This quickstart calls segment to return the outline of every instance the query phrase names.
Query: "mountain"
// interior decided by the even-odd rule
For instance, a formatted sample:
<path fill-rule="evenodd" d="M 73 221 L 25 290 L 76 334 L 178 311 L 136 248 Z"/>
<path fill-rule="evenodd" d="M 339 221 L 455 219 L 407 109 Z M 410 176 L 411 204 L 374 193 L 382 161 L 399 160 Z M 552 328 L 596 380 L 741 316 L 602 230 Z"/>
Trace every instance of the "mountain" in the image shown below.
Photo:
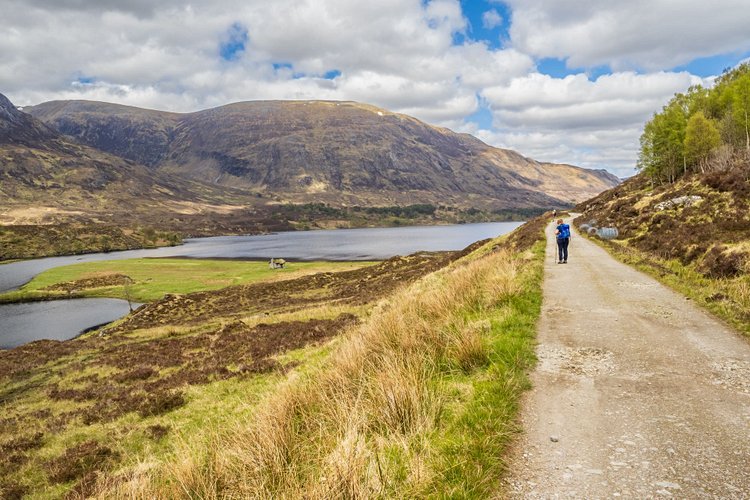
<path fill-rule="evenodd" d="M 325 202 L 342 205 L 389 205 L 427 202 L 465 207 L 514 209 L 558 206 L 582 201 L 620 182 L 611 174 L 564 165 L 538 163 L 512 151 L 490 147 L 474 137 L 426 124 L 412 117 L 353 102 L 309 101 L 267 101 L 241 102 L 199 112 L 179 114 L 90 101 L 54 101 L 23 109 L 58 131 L 94 148 L 146 165 L 159 172 L 167 172 L 214 185 L 235 187 L 276 196 L 282 202 Z"/>
<path fill-rule="evenodd" d="M 2 157 L 0 164 L 0 193 L 6 206 L 18 206 L 20 211 L 32 212 L 41 209 L 40 204 L 48 211 L 112 210 L 125 209 L 124 199 L 138 198 L 147 201 L 156 201 L 153 194 L 164 187 L 158 183 L 159 176 L 155 176 L 145 168 L 125 159 L 71 141 L 33 117 L 19 110 L 4 96 L 0 95 L 0 153 Z"/>
<path fill-rule="evenodd" d="M 82 144 L 62 134 L 30 115 L 17 109 L 6 97 L 0 94 L 0 224 L 8 226 L 79 222 L 84 223 L 112 223 L 120 226 L 150 224 L 164 228 L 195 227 L 194 214 L 205 214 L 207 219 L 220 219 L 226 210 L 225 205 L 241 205 L 248 200 L 250 194 L 227 188 L 219 188 L 151 169 L 134 161 Z"/>
<path fill-rule="evenodd" d="M 38 120 L 35 119 L 29 115 L 18 110 L 4 95 L 0 94 L 0 146 L 35 146 L 45 142 L 56 138 L 59 134 Z"/>

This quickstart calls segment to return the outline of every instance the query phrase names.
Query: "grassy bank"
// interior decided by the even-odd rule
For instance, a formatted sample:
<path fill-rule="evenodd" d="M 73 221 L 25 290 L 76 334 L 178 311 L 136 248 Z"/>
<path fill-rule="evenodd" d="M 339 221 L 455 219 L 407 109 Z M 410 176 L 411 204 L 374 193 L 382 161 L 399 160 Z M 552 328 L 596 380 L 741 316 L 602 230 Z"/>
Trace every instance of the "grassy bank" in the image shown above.
<path fill-rule="evenodd" d="M 423 497 L 438 493 L 445 496 L 484 498 L 495 490 L 503 467 L 502 451 L 514 431 L 513 418 L 520 393 L 527 387 L 525 372 L 532 365 L 534 325 L 540 310 L 543 245 L 537 242 L 531 250 L 515 253 L 508 249 L 491 252 L 491 245 L 380 303 L 368 321 L 350 331 L 320 368 L 289 379 L 257 406 L 251 419 L 211 432 L 210 446 L 177 445 L 170 459 L 112 477 L 99 491 L 99 497 L 268 497 L 296 498 Z"/>
<path fill-rule="evenodd" d="M 137 302 L 148 302 L 159 299 L 167 293 L 182 294 L 211 290 L 248 283 L 291 279 L 310 274 L 325 272 L 334 272 L 354 269 L 373 264 L 368 262 L 290 262 L 282 269 L 271 270 L 266 262 L 199 259 L 131 259 L 83 263 L 55 268 L 41 273 L 19 290 L 0 295 L 0 303 L 71 297 L 105 297 L 127 299 Z"/>
<path fill-rule="evenodd" d="M 278 497 L 424 497 L 434 495 L 483 498 L 494 493 L 503 467 L 502 451 L 515 430 L 513 419 L 518 399 L 527 384 L 525 373 L 533 362 L 533 327 L 540 311 L 543 246 L 540 242 L 541 225 L 528 224 L 510 236 L 454 254 L 418 254 L 348 271 L 319 273 L 285 280 L 237 285 L 156 300 L 109 330 L 66 342 L 43 341 L 0 353 L 0 451 L 0 497 L 27 494 L 40 498 L 79 496 L 155 498 Z"/>

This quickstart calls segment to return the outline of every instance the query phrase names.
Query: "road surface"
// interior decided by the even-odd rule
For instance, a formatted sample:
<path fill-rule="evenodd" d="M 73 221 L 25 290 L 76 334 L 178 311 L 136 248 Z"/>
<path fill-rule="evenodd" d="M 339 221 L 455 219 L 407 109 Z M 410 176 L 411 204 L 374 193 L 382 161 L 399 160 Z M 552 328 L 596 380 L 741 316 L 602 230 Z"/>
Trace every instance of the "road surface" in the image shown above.
<path fill-rule="evenodd" d="M 523 431 L 512 450 L 504 495 L 516 498 L 750 498 L 750 342 L 684 298 L 645 275 L 617 261 L 599 247 L 574 233 L 568 264 L 555 264 L 554 225 L 548 226 L 543 308 L 538 328 L 538 365 L 532 376 L 533 388 L 524 399 L 521 415 Z"/>

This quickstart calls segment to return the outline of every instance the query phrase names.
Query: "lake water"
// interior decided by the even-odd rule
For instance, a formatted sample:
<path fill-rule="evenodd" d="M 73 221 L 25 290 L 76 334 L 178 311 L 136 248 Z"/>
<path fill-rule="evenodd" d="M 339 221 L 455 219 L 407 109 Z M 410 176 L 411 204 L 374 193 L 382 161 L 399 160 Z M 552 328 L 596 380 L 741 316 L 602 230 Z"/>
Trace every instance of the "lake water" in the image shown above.
<path fill-rule="evenodd" d="M 423 226 L 284 232 L 265 235 L 216 237 L 189 239 L 182 246 L 46 258 L 0 265 L 0 293 L 20 287 L 41 272 L 52 268 L 76 263 L 149 257 L 154 258 L 171 257 L 253 259 L 283 258 L 287 260 L 379 260 L 420 251 L 442 251 L 459 250 L 479 240 L 506 234 L 523 223 L 517 222 L 504 222 L 440 226 Z M 83 330 L 118 318 L 127 313 L 127 303 L 117 306 L 113 303 L 98 302 L 106 299 L 79 299 L 71 301 L 39 302 L 22 304 L 0 305 L 0 347 L 5 347 L 6 337 L 23 339 L 20 343 L 45 338 L 60 339 L 73 338 Z M 63 332 L 58 315 L 65 309 L 64 302 L 70 310 L 70 326 Z M 99 314 L 107 310 L 106 318 Z"/>
<path fill-rule="evenodd" d="M 76 337 L 86 329 L 111 322 L 130 312 L 127 301 L 115 299 L 73 299 L 15 304 L 0 304 L 0 349 L 12 348 L 34 340 L 44 339 L 65 340 Z"/>

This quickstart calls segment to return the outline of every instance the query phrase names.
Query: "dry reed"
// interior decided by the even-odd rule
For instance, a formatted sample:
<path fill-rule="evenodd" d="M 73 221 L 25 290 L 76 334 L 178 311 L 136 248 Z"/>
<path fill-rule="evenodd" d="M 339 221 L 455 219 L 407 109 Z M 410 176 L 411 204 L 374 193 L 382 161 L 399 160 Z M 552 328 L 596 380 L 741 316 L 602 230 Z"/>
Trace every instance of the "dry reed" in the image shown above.
<path fill-rule="evenodd" d="M 488 335 L 491 329 L 490 321 L 471 319 L 486 309 L 493 308 L 518 291 L 517 272 L 510 253 L 502 251 L 439 271 L 393 296 L 387 305 L 380 305 L 367 322 L 353 328 L 331 356 L 329 365 L 311 376 L 291 378 L 258 407 L 251 421 L 242 423 L 210 440 L 211 451 L 182 443 L 169 463 L 151 467 L 128 480 L 102 488 L 99 497 L 284 498 L 363 498 L 387 495 L 390 488 L 403 483 L 416 487 L 431 476 L 427 458 L 431 452 L 425 437 L 437 427 L 445 403 L 439 379 L 446 370 L 469 371 L 488 362 Z M 395 448 L 407 465 L 389 459 Z"/>

